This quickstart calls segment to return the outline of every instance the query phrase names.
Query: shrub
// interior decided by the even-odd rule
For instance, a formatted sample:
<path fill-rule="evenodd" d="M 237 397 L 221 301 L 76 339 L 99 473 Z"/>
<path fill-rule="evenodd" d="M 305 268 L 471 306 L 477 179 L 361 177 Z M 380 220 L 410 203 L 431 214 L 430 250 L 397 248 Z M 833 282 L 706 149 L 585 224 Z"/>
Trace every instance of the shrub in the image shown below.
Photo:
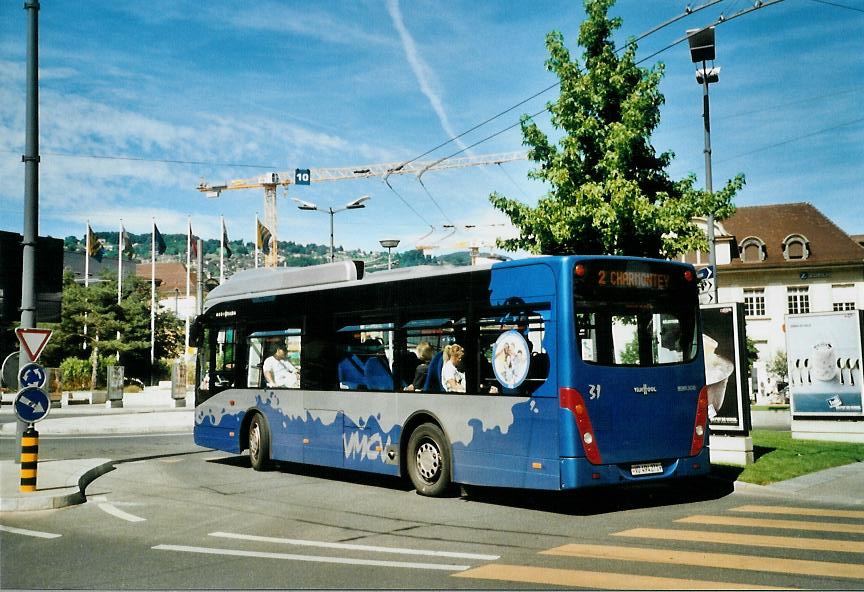
<path fill-rule="evenodd" d="M 89 389 L 91 384 L 91 364 L 89 360 L 84 360 L 72 357 L 68 357 L 62 361 L 60 368 L 63 378 L 63 385 L 66 390 L 74 390 Z"/>

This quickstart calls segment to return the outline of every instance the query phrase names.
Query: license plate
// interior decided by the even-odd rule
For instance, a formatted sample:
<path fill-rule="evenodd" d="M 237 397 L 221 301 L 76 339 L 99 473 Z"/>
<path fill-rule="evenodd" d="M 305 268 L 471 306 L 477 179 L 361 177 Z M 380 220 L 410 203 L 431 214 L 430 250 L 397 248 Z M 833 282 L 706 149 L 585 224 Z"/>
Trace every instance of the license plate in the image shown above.
<path fill-rule="evenodd" d="M 631 474 L 634 476 L 663 473 L 662 463 L 657 463 L 650 463 L 634 465 L 631 466 Z"/>

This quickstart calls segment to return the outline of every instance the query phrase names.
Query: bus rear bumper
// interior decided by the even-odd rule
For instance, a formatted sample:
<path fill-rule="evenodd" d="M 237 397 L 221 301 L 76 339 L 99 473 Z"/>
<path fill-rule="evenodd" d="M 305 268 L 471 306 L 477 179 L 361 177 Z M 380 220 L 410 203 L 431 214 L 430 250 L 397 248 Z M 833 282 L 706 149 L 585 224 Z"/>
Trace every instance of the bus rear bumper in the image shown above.
<path fill-rule="evenodd" d="M 663 472 L 633 475 L 633 466 L 641 463 L 633 463 L 598 465 L 591 464 L 586 458 L 562 458 L 560 462 L 561 488 L 563 490 L 587 487 L 684 478 L 705 475 L 710 472 L 709 450 L 706 446 L 698 456 L 659 461 Z"/>

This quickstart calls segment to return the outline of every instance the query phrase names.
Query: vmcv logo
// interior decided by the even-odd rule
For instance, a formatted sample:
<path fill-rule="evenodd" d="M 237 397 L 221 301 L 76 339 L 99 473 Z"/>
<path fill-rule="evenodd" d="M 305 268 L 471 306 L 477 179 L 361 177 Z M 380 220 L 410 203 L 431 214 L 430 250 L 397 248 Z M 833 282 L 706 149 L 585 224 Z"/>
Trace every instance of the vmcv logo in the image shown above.
<path fill-rule="evenodd" d="M 656 387 L 647 385 L 648 384 L 644 384 L 639 387 L 634 387 L 634 392 L 639 393 L 646 395 L 650 393 L 656 393 L 657 391 Z"/>

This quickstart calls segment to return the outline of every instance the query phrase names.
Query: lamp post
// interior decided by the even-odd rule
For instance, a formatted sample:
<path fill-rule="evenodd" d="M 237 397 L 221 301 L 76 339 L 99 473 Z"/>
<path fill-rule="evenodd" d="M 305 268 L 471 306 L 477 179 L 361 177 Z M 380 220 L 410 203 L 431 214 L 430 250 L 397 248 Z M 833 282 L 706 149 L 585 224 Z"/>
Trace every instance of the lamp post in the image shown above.
<path fill-rule="evenodd" d="M 709 90 L 709 84 L 719 82 L 720 67 L 707 68 L 707 62 L 715 60 L 715 36 L 714 26 L 702 29 L 695 29 L 687 30 L 688 40 L 692 62 L 697 64 L 701 61 L 702 67 L 696 71 L 696 80 L 703 88 L 704 155 L 706 172 L 705 177 L 705 187 L 709 197 L 713 194 L 711 160 L 710 123 Z M 714 303 L 718 302 L 717 291 L 717 278 L 714 221 L 713 212 L 709 211 L 706 220 L 709 248 L 709 263 L 714 273 L 714 279 L 712 299 Z"/>
<path fill-rule="evenodd" d="M 329 213 L 330 217 L 330 260 L 332 263 L 335 259 L 334 246 L 334 218 L 335 214 L 346 210 L 360 209 L 365 208 L 364 202 L 369 200 L 371 196 L 365 195 L 350 202 L 341 207 L 335 208 L 329 207 L 325 210 L 320 209 L 316 204 L 295 198 L 291 199 L 298 204 L 298 210 L 317 211 L 324 213 Z"/>
<path fill-rule="evenodd" d="M 392 249 L 398 247 L 400 240 L 396 239 L 384 239 L 379 241 L 382 247 L 388 249 L 388 270 L 392 270 Z"/>

